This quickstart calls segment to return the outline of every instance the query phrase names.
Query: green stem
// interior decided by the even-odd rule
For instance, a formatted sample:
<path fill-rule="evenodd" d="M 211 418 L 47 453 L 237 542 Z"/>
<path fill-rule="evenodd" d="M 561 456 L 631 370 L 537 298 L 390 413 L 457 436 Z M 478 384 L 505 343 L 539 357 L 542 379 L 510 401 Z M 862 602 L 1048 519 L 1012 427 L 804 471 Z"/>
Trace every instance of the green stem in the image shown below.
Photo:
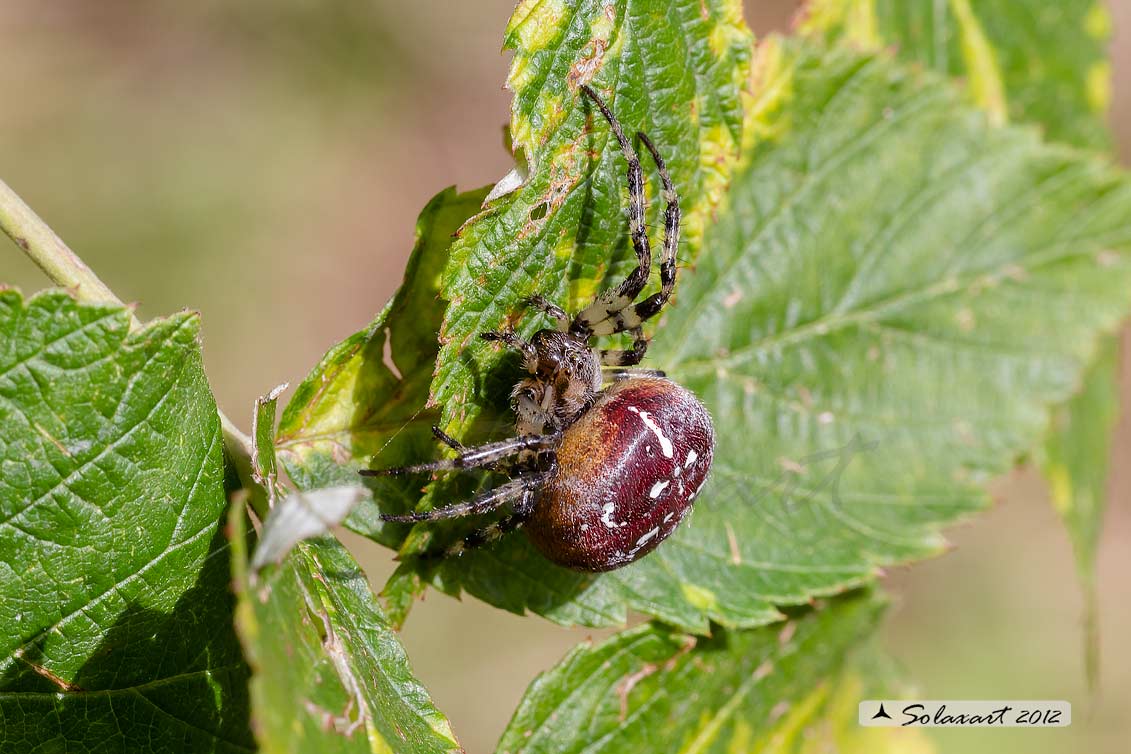
<path fill-rule="evenodd" d="M 128 308 L 98 277 L 11 188 L 0 179 L 0 227 L 32 260 L 55 283 L 71 290 L 76 300 L 87 303 L 111 304 Z M 253 484 L 250 478 L 244 479 L 245 472 L 251 469 L 252 441 L 222 411 L 218 411 L 227 450 L 240 473 L 241 481 L 244 485 Z M 131 310 L 131 328 L 140 327 L 140 323 Z"/>
<path fill-rule="evenodd" d="M 76 299 L 85 302 L 123 304 L 115 295 L 96 275 L 4 181 L 0 180 L 0 225 L 6 233 L 44 272 L 56 284 L 73 290 Z M 138 324 L 135 317 L 132 324 Z"/>

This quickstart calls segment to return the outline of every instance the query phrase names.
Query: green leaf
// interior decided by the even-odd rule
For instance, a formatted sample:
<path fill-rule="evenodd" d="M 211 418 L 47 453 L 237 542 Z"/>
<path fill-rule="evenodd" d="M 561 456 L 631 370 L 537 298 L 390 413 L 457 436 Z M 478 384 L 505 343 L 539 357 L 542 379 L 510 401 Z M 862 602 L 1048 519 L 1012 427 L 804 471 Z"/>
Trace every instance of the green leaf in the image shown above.
<path fill-rule="evenodd" d="M 79 304 L 62 292 L 45 293 L 26 301 L 11 290 L 0 292 L 0 612 L 0 749 L 22 751 L 155 749 L 232 752 L 254 749 L 248 724 L 247 669 L 234 633 L 226 545 L 217 525 L 225 508 L 220 422 L 201 365 L 198 316 L 187 313 L 156 321 L 130 334 L 128 312 L 121 307 Z"/>
<path fill-rule="evenodd" d="M 274 443 L 274 436 L 278 396 L 288 387 L 285 383 L 275 387 L 266 395 L 256 400 L 252 431 L 253 454 L 252 461 L 252 472 L 255 480 L 266 492 L 273 503 L 278 487 L 278 466 Z"/>
<path fill-rule="evenodd" d="M 834 0 L 814 0 L 801 24 L 806 31 L 854 40 L 872 47 L 894 45 L 901 59 L 920 62 L 943 72 L 964 77 L 976 99 L 990 110 L 1002 109 L 1008 97 L 1011 117 L 1039 122 L 1051 137 L 1083 147 L 1109 149 L 1111 141 L 1106 122 L 1111 88 L 1111 72 L 1106 49 L 1112 26 L 1105 5 L 1094 0 L 1073 0 L 1057 3 L 1029 0 L 1007 3 L 952 2 L 941 8 L 938 3 Z M 1057 408 L 1042 465 L 1073 543 L 1087 607 L 1085 618 L 1086 666 L 1094 683 L 1098 669 L 1098 645 L 1094 569 L 1095 546 L 1104 505 L 1105 483 L 1118 404 L 1116 344 L 1113 339 L 1101 346 L 1101 356 L 1086 372 L 1079 395 Z M 986 96 L 997 89 L 999 97 Z"/>
<path fill-rule="evenodd" d="M 745 134 L 745 162 L 706 233 L 697 269 L 683 268 L 677 303 L 655 329 L 650 361 L 695 389 L 713 411 L 721 436 L 715 471 L 691 521 L 655 554 L 609 575 L 580 574 L 549 565 L 521 535 L 428 569 L 409 557 L 385 591 L 400 617 L 425 580 L 452 594 L 466 591 L 512 612 L 534 612 L 565 624 L 620 625 L 631 608 L 698 632 L 711 621 L 749 627 L 779 619 L 777 608 L 869 582 L 881 567 L 931 555 L 942 547 L 939 528 L 986 505 L 984 483 L 1035 444 L 1053 404 L 1069 397 L 1101 331 L 1110 330 L 1127 309 L 1129 191 L 1125 179 L 1103 164 L 1072 151 L 1043 145 L 1030 130 L 992 127 L 941 78 L 900 66 L 883 57 L 772 42 L 763 45 Z M 599 122 L 589 136 L 601 140 L 599 165 L 561 174 L 585 114 L 572 98 L 557 109 L 536 109 L 560 83 L 538 67 L 575 62 L 595 19 L 555 3 L 520 5 L 510 38 L 516 51 L 516 144 L 530 143 L 530 176 L 520 188 L 489 200 L 485 211 L 463 225 L 439 290 L 411 271 L 400 296 L 449 299 L 434 398 L 465 440 L 505 436 L 506 399 L 516 374 L 514 361 L 472 343 L 476 317 L 519 311 L 518 300 L 539 288 L 572 307 L 628 265 L 618 165 Z M 422 368 L 409 351 L 396 366 L 415 388 L 407 402 L 394 389 L 401 381 L 338 380 L 361 363 L 376 365 L 381 341 L 358 336 L 330 354 L 287 411 L 353 410 L 350 401 L 318 396 L 356 395 L 393 418 L 367 450 L 384 466 L 436 456 L 415 380 Z M 380 527 L 373 510 L 348 524 L 408 555 L 466 532 L 476 522 L 420 527 L 405 540 L 404 527 Z M 611 60 L 634 76 L 661 66 L 631 35 L 653 27 L 634 20 L 606 47 L 594 80 L 599 89 Z M 700 130 L 689 129 L 666 143 L 682 194 L 694 197 L 704 141 Z M 301 485 L 347 482 L 361 456 L 352 446 L 345 452 L 316 454 L 324 468 L 295 455 Z M 620 79 L 612 106 L 630 128 L 667 129 L 667 110 L 641 112 L 640 88 Z M 389 332 L 407 328 L 424 353 L 435 344 L 421 324 L 441 308 L 422 304 Z M 530 221 L 545 196 L 530 188 L 574 175 L 580 187 Z M 387 511 L 406 510 L 421 501 L 419 490 L 393 487 L 373 494 Z M 471 487 L 454 478 L 431 486 L 421 508 L 453 501 Z M 448 248 L 424 222 L 418 245 L 436 270 Z M 573 264 L 589 253 L 601 217 L 612 264 Z M 699 198 L 688 205 L 695 214 L 715 200 Z"/>
<path fill-rule="evenodd" d="M 1049 139 L 1087 147 L 1108 148 L 1111 140 L 1104 120 L 1111 100 L 1111 71 L 1106 52 L 1112 26 L 1106 6 L 1099 0 L 1065 0 L 1055 3 L 1033 0 L 994 3 L 961 0 L 810 0 L 798 27 L 804 32 L 845 40 L 872 50 L 892 46 L 901 60 L 919 63 L 936 71 L 963 78 L 974 101 L 988 110 L 996 120 L 1026 120 L 1042 124 Z"/>
<path fill-rule="evenodd" d="M 800 614 L 779 625 L 744 631 L 715 630 L 711 637 L 692 637 L 651 622 L 623 632 L 597 646 L 578 646 L 556 667 L 534 679 L 496 749 L 500 754 L 653 751 L 705 754 L 709 752 L 796 751 L 803 728 L 817 727 L 820 709 L 838 682 L 847 652 L 874 629 L 881 611 L 881 602 L 866 594 L 853 594 Z"/>
<path fill-rule="evenodd" d="M 280 568 L 266 568 L 257 582 L 248 582 L 246 551 L 238 537 L 233 540 L 239 602 L 238 627 L 253 670 L 251 692 L 257 738 L 263 752 L 461 752 L 448 723 L 411 672 L 403 648 L 385 620 L 359 566 L 340 543 L 330 537 L 300 543 Z M 242 533 L 242 514 L 238 506 L 232 518 L 233 532 Z"/>
<path fill-rule="evenodd" d="M 625 205 L 627 164 L 608 127 L 577 88 L 586 82 L 609 100 L 627 135 L 642 130 L 650 136 L 667 162 L 685 212 L 680 260 L 687 265 L 698 255 L 704 231 L 728 184 L 741 140 L 751 43 L 737 0 L 524 0 L 515 11 L 506 32 L 505 46 L 516 51 L 507 85 L 515 93 L 510 130 L 514 145 L 530 167 L 522 186 L 489 203 L 485 211 L 468 222 L 453 247 L 440 294 L 447 302 L 432 400 L 442 408 L 443 427 L 458 437 L 477 439 L 496 427 L 495 419 L 505 408 L 513 371 L 499 372 L 514 360 L 477 336 L 519 318 L 525 298 L 538 293 L 573 311 L 625 275 L 637 262 L 628 241 Z M 517 329 L 527 336 L 546 323 L 540 316 L 526 316 Z M 657 199 L 659 182 L 653 165 L 644 160 L 650 196 Z M 652 201 L 648 221 L 661 228 L 662 202 Z"/>
<path fill-rule="evenodd" d="M 935 554 L 943 545 L 938 528 L 987 505 L 985 483 L 1038 441 L 1046 426 L 1049 406 L 1069 397 L 1102 331 L 1111 330 L 1127 312 L 1131 277 L 1131 188 L 1124 177 L 1102 163 L 1070 150 L 1043 145 L 1029 130 L 989 127 L 980 113 L 963 105 L 948 82 L 894 64 L 886 58 L 772 42 L 764 45 L 756 125 L 761 135 L 707 238 L 697 269 L 683 278 L 679 301 L 655 334 L 650 361 L 701 395 L 719 426 L 715 468 L 689 523 L 647 559 L 602 576 L 572 573 L 546 563 L 521 536 L 506 538 L 493 548 L 441 564 L 433 580 L 449 593 L 462 589 L 510 611 L 530 610 L 564 623 L 608 624 L 623 621 L 628 606 L 694 631 L 706 630 L 706 619 L 747 627 L 776 619 L 775 605 L 794 604 L 870 581 L 879 567 Z"/>
<path fill-rule="evenodd" d="M 642 565 L 641 581 L 708 553 L 736 582 L 713 576 L 714 592 L 741 611 L 758 592 L 785 603 L 790 592 L 821 592 L 866 576 L 865 567 L 929 555 L 938 546 L 937 527 L 986 504 L 984 483 L 1038 441 L 1046 426 L 1048 406 L 1067 397 L 1075 387 L 1102 331 L 1113 329 L 1131 305 L 1131 184 L 1108 166 L 1071 150 L 1043 145 L 1027 130 L 987 127 L 981 115 L 959 105 L 947 83 L 909 71 L 880 57 L 785 46 L 780 78 L 765 87 L 781 95 L 764 118 L 791 123 L 792 129 L 756 145 L 747 171 L 734 183 L 729 211 L 682 295 L 695 304 L 675 310 L 655 348 L 656 360 L 707 400 L 716 415 L 741 419 L 739 433 L 721 431 L 714 476 L 693 527 Z M 803 494 L 814 474 L 806 470 L 788 494 L 734 495 L 742 483 L 764 488 L 782 459 L 796 460 L 821 449 L 842 447 L 857 435 L 876 447 L 845 468 L 834 491 Z M 726 526 L 733 527 L 745 567 L 726 569 Z"/>
<path fill-rule="evenodd" d="M 1083 378 L 1083 389 L 1054 412 L 1049 437 L 1040 456 L 1040 465 L 1049 482 L 1053 505 L 1063 520 L 1071 540 L 1087 606 L 1085 614 L 1085 649 L 1087 675 L 1094 682 L 1098 676 L 1098 621 L 1095 590 L 1095 561 L 1105 504 L 1113 434 L 1120 412 L 1119 387 L 1117 379 L 1119 344 L 1113 337 L 1104 341 L 1100 354 Z"/>
<path fill-rule="evenodd" d="M 281 565 L 253 572 L 249 568 L 244 507 L 237 499 L 229 512 L 234 578 L 238 601 L 237 627 L 253 671 L 250 686 L 256 737 L 263 752 L 462 752 L 447 722 L 410 671 L 404 651 L 378 606 L 363 572 L 347 550 L 332 536 L 299 543 Z M 257 426 L 268 437 L 278 390 L 257 402 Z M 258 469 L 271 468 L 275 457 L 270 445 L 258 445 Z M 309 493 L 315 503 L 335 491 L 325 490 Z"/>
<path fill-rule="evenodd" d="M 908 728 L 864 727 L 858 721 L 860 701 L 867 699 L 913 698 L 920 695 L 909 689 L 894 676 L 890 661 L 871 645 L 852 652 L 839 676 L 818 686 L 801 702 L 792 706 L 762 737 L 763 744 L 756 750 L 763 754 L 826 754 L 831 751 L 840 754 L 932 754 L 934 748 L 922 729 Z"/>

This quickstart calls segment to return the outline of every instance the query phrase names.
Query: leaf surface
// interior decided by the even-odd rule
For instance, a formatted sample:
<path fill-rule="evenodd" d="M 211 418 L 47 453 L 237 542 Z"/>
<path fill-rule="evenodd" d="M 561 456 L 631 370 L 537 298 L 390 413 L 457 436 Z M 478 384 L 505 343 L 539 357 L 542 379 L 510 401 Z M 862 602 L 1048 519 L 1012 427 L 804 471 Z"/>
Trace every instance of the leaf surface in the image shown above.
<path fill-rule="evenodd" d="M 308 528 L 335 507 L 354 506 L 363 488 L 341 487 L 297 493 L 276 502 L 257 547 L 271 550 L 268 556 L 257 550 L 253 564 L 249 564 L 244 506 L 237 501 L 229 513 L 238 608 L 237 626 L 253 671 L 250 687 L 256 734 L 261 749 L 270 752 L 394 752 L 408 754 L 461 751 L 448 723 L 411 672 L 403 648 L 382 613 L 362 571 L 348 551 L 331 535 L 296 544 L 282 528 Z M 271 438 L 279 389 L 256 402 L 256 438 Z M 257 473 L 265 480 L 276 462 L 273 446 L 265 439 L 257 444 Z M 297 499 L 310 508 L 296 518 Z M 275 518 L 290 505 L 290 515 Z M 262 565 L 283 560 L 280 565 Z"/>
<path fill-rule="evenodd" d="M 452 594 L 466 591 L 512 612 L 534 612 L 565 624 L 622 624 L 631 608 L 699 633 L 713 620 L 729 626 L 756 626 L 781 617 L 777 609 L 872 581 L 879 567 L 933 555 L 943 546 L 939 528 L 986 505 L 985 483 L 1037 443 L 1052 406 L 1072 394 L 1102 332 L 1112 330 L 1128 308 L 1131 192 L 1124 176 L 1085 154 L 1043 144 L 1030 129 L 994 127 L 945 80 L 874 54 L 773 39 L 761 46 L 754 87 L 759 96 L 746 109 L 743 162 L 706 226 L 696 267 L 683 265 L 677 300 L 656 326 L 649 361 L 697 392 L 715 416 L 720 435 L 715 470 L 688 524 L 653 554 L 626 568 L 598 577 L 549 565 L 521 535 L 430 569 L 406 560 L 393 589 L 402 601 L 425 580 Z M 552 268 L 511 224 L 538 206 L 544 195 L 525 193 L 548 163 L 533 149 L 528 183 L 497 199 L 461 229 L 439 292 L 449 302 L 434 394 L 448 424 L 468 441 L 506 436 L 499 422 L 518 371 L 512 359 L 470 343 L 486 311 L 516 311 L 518 299 L 536 291 L 524 270 Z M 388 527 L 374 535 L 409 554 L 468 532 L 474 521 L 418 528 L 407 541 Z M 606 281 L 604 269 L 574 265 L 564 271 L 568 286 L 547 292 L 563 303 L 583 302 Z M 531 115 L 532 143 L 552 146 L 579 135 L 584 114 L 566 109 L 550 124 Z M 570 41 L 577 15 L 572 10 L 519 45 L 515 71 L 526 72 L 524 49 Z M 614 217 L 623 237 L 603 247 L 624 252 L 623 193 L 591 195 L 591 222 Z M 618 87 L 610 105 L 632 127 L 661 115 L 637 114 L 636 86 Z M 568 245 L 570 260 L 584 257 L 589 229 L 566 226 L 549 235 Z M 675 136 L 671 164 L 694 164 L 703 143 L 692 131 L 687 144 Z M 421 499 L 418 489 L 395 496 L 375 491 L 375 501 L 399 511 Z M 438 455 L 424 434 L 416 456 L 392 448 L 390 464 Z M 570 219 L 563 204 L 549 207 L 535 229 Z M 606 185 L 598 176 L 618 172 L 603 165 L 582 175 L 587 190 Z M 515 113 L 528 113 L 540 94 L 518 97 Z M 432 489 L 427 505 L 456 501 Z M 603 143 L 599 160 L 620 159 Z M 559 7 L 543 2 L 531 13 Z M 601 123 L 588 132 L 602 139 Z"/>
<path fill-rule="evenodd" d="M 985 482 L 1002 472 L 1044 432 L 1050 405 L 1065 399 L 1079 382 L 1101 331 L 1113 329 L 1128 307 L 1131 192 L 1124 177 L 1087 155 L 1042 144 L 1029 130 L 991 127 L 942 80 L 908 70 L 882 57 L 774 42 L 765 46 L 756 125 L 762 135 L 736 178 L 694 273 L 683 278 L 679 304 L 669 312 L 653 342 L 651 362 L 700 394 L 720 427 L 714 472 L 689 523 L 647 559 L 603 576 L 576 574 L 546 564 L 521 537 L 506 538 L 491 550 L 441 564 L 435 581 L 450 592 L 461 588 L 509 610 L 529 609 L 561 622 L 609 623 L 623 620 L 627 606 L 701 632 L 709 618 L 731 625 L 756 625 L 776 618 L 775 605 L 793 604 L 869 581 L 880 566 L 930 556 L 942 546 L 938 528 L 986 505 Z"/>
<path fill-rule="evenodd" d="M 445 717 L 434 706 L 425 689 L 412 674 L 404 650 L 382 614 L 363 572 L 345 548 L 330 536 L 299 543 L 280 567 L 267 566 L 255 580 L 250 580 L 243 536 L 232 539 L 239 600 L 238 625 L 253 671 L 250 693 L 259 748 L 266 752 L 394 752 L 406 754 L 462 751 Z M 243 532 L 242 509 L 235 506 L 230 523 L 237 535 Z"/>
<path fill-rule="evenodd" d="M 1111 68 L 1106 50 L 1112 26 L 1107 7 L 1094 0 L 1072 0 L 1052 4 L 1037 0 L 997 3 L 950 2 L 943 7 L 936 3 L 877 0 L 813 0 L 800 24 L 805 31 L 847 40 L 870 47 L 892 46 L 903 60 L 915 61 L 961 78 L 976 101 L 993 114 L 1039 123 L 1051 139 L 1110 152 L 1111 140 L 1106 120 L 1111 96 Z M 1117 378 L 1117 344 L 1113 337 L 1101 346 L 1099 358 L 1089 367 L 1077 395 L 1056 409 L 1040 465 L 1052 488 L 1054 501 L 1072 539 L 1087 606 L 1085 618 L 1089 675 L 1094 681 L 1098 667 L 1094 557 L 1104 503 L 1112 436 L 1119 409 Z"/>
<path fill-rule="evenodd" d="M 514 260 L 525 259 L 526 270 L 557 277 L 553 289 L 536 289 L 551 298 L 588 299 L 613 275 L 625 275 L 634 262 L 622 202 L 625 163 L 603 122 L 593 129 L 591 108 L 577 108 L 579 84 L 608 85 L 626 93 L 618 114 L 628 130 L 643 126 L 661 145 L 673 173 L 678 167 L 686 220 L 681 258 L 689 259 L 697 249 L 710 212 L 718 202 L 738 149 L 750 37 L 733 0 L 620 1 L 613 3 L 526 2 L 519 5 L 506 32 L 506 45 L 516 51 L 509 84 L 517 96 L 510 130 L 520 164 L 533 166 L 523 185 L 484 204 L 485 192 L 441 194 L 425 209 L 418 224 L 418 242 L 400 293 L 371 326 L 332 349 L 300 386 L 282 416 L 277 439 L 281 461 L 300 489 L 353 483 L 358 465 L 395 466 L 439 454 L 428 425 L 439 422 L 463 436 L 500 436 L 514 427 L 507 400 L 513 378 L 500 364 L 503 354 L 479 347 L 473 309 L 502 323 L 534 289 L 524 290 Z M 369 482 L 375 499 L 394 512 L 449 502 L 474 491 L 464 480 L 432 482 L 422 504 L 419 480 L 382 479 Z M 375 505 L 362 504 L 346 525 L 407 554 L 430 546 L 427 527 L 410 536 L 408 527 L 382 525 Z M 413 569 L 403 569 L 385 591 L 399 625 L 422 582 Z M 445 317 L 460 319 L 443 325 L 446 350 L 437 362 L 437 334 Z M 432 379 L 433 362 L 437 372 L 430 407 L 419 387 Z M 609 622 L 583 607 L 576 620 Z M 490 289 L 478 278 L 486 272 L 503 290 Z M 467 422 L 455 428 L 454 412 L 462 412 Z M 506 253 L 507 267 L 491 260 Z M 647 58 L 649 68 L 640 68 L 639 56 Z M 446 268 L 442 287 L 436 272 Z M 456 340 L 473 343 L 466 351 Z"/>
<path fill-rule="evenodd" d="M 560 664 L 533 680 L 496 750 L 501 754 L 655 751 L 701 754 L 743 751 L 800 751 L 806 740 L 818 736 L 832 709 L 847 653 L 874 629 L 881 611 L 879 602 L 868 595 L 855 594 L 802 613 L 779 625 L 744 631 L 717 630 L 711 637 L 690 637 L 652 622 L 623 632 L 597 646 L 577 646 Z M 852 701 L 852 721 L 854 725 L 857 699 Z"/>
<path fill-rule="evenodd" d="M 279 461 L 298 488 L 305 491 L 360 483 L 359 468 L 388 467 L 412 463 L 439 453 L 429 428 L 439 420 L 439 411 L 428 406 L 429 387 L 439 346 L 437 338 L 444 310 L 438 299 L 441 273 L 447 263 L 449 246 L 465 221 L 481 209 L 488 189 L 458 193 L 451 187 L 439 193 L 422 211 L 416 225 L 416 241 L 402 284 L 393 299 L 366 329 L 335 345 L 301 383 L 282 414 L 275 440 Z M 376 501 L 382 502 L 387 513 L 411 510 L 422 502 L 420 481 L 392 477 L 365 480 L 373 494 L 356 508 L 346 525 L 388 547 L 401 548 L 410 528 L 382 523 Z M 386 588 L 384 595 L 391 625 L 400 627 L 424 584 L 414 572 L 402 569 Z M 453 497 L 464 493 L 442 480 L 429 484 L 429 495 Z M 499 417 L 500 431 L 511 420 Z"/>
<path fill-rule="evenodd" d="M 218 524 L 225 508 L 221 434 L 217 410 L 201 367 L 198 316 L 186 313 L 155 321 L 136 333 L 129 333 L 129 313 L 122 307 L 81 305 L 62 292 L 43 293 L 27 301 L 12 290 L 0 292 L 0 642 L 0 748 L 7 750 L 139 750 L 144 748 L 226 752 L 250 751 L 255 747 L 248 726 L 247 669 L 234 633 L 226 546 Z"/>
<path fill-rule="evenodd" d="M 1039 455 L 1040 466 L 1049 482 L 1052 502 L 1063 521 L 1072 543 L 1077 569 L 1085 595 L 1085 658 L 1087 676 L 1094 686 L 1099 674 L 1098 608 L 1096 601 L 1095 564 L 1106 500 L 1113 436 L 1120 412 L 1119 387 L 1117 380 L 1119 341 L 1109 337 L 1083 379 L 1084 388 L 1054 412 L 1050 435 Z"/>
<path fill-rule="evenodd" d="M 1111 98 L 1111 70 L 1107 51 L 1112 25 L 1106 5 L 1098 0 L 1067 0 L 1051 3 L 1035 0 L 1019 0 L 997 3 L 966 0 L 810 0 L 799 23 L 800 30 L 874 49 L 890 46 L 902 60 L 963 79 L 971 98 L 999 121 L 1014 120 L 1040 123 L 1050 140 L 1103 149 L 1109 148 L 1111 140 L 1105 121 Z"/>
<path fill-rule="evenodd" d="M 743 21 L 740 4 L 731 0 L 621 0 L 607 3 L 523 2 L 518 6 L 507 29 L 505 45 L 516 52 L 507 86 L 515 93 L 510 132 L 526 179 L 518 188 L 494 200 L 462 229 L 444 275 L 441 296 L 448 301 L 431 400 L 442 409 L 441 425 L 467 443 L 502 435 L 511 419 L 507 398 L 514 382 L 514 357 L 478 340 L 479 333 L 513 323 L 525 336 L 548 324 L 542 317 L 522 316 L 525 299 L 536 292 L 573 311 L 625 276 L 637 262 L 628 240 L 625 160 L 607 125 L 577 89 L 587 83 L 607 99 L 627 134 L 644 130 L 657 145 L 677 186 L 684 219 L 678 259 L 688 265 L 699 254 L 704 234 L 723 197 L 739 153 L 746 110 L 751 36 Z M 451 594 L 466 588 L 516 613 L 529 608 L 568 624 L 609 625 L 625 621 L 625 603 L 619 589 L 590 575 L 546 568 L 531 548 L 520 545 L 518 572 L 535 562 L 537 576 L 518 575 L 508 563 L 505 574 L 473 557 L 426 575 Z M 656 168 L 644 157 L 651 227 L 662 227 Z M 473 488 L 452 484 L 427 503 L 448 502 L 470 494 Z M 418 530 L 458 533 L 439 537 L 442 544 L 468 527 L 432 525 Z M 390 587 L 421 571 L 407 564 Z M 438 546 L 423 534 L 409 551 Z M 659 233 L 653 233 L 653 257 L 660 254 Z"/>

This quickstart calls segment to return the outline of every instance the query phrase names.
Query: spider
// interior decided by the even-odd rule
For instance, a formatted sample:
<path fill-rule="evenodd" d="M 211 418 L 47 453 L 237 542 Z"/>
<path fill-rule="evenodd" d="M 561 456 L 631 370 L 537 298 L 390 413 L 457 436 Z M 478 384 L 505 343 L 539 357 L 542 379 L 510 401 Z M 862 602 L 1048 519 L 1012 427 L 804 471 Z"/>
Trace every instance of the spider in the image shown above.
<path fill-rule="evenodd" d="M 680 223 L 679 200 L 661 155 L 644 132 L 636 134 L 657 165 L 666 204 L 660 274 L 661 290 L 636 303 L 650 276 L 651 252 L 645 225 L 645 200 L 642 167 L 635 151 L 607 104 L 585 84 L 579 88 L 592 101 L 608 123 L 627 161 L 629 231 L 638 264 L 623 282 L 599 295 L 574 317 L 540 295 L 529 298 L 528 305 L 556 320 L 557 328 L 540 330 L 527 342 L 509 328 L 480 335 L 518 351 L 527 374 L 512 391 L 517 437 L 469 449 L 434 426 L 435 437 L 459 453 L 455 458 L 390 469 L 360 471 L 364 475 L 389 475 L 480 468 L 507 472 L 510 480 L 465 502 L 423 512 L 381 516 L 389 522 L 420 522 L 483 514 L 511 504 L 511 514 L 464 539 L 446 552 L 450 555 L 487 543 L 520 526 L 547 559 L 574 570 L 599 572 L 619 568 L 649 553 L 676 529 L 705 482 L 712 461 L 714 438 L 710 415 L 693 394 L 658 371 L 637 368 L 648 346 L 641 324 L 661 311 L 674 291 Z M 595 337 L 630 332 L 633 346 L 624 350 L 598 350 L 590 345 Z"/>

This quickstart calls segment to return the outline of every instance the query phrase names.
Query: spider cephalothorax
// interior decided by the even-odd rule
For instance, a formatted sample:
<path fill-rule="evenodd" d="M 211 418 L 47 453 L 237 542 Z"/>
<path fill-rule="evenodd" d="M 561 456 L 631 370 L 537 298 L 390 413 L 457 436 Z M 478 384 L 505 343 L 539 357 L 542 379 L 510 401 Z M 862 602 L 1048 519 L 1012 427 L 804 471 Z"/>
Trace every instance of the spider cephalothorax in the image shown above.
<path fill-rule="evenodd" d="M 484 513 L 511 504 L 512 512 L 495 524 L 463 540 L 452 552 L 479 545 L 521 525 L 544 556 L 561 565 L 583 571 L 604 571 L 623 566 L 651 551 L 677 527 L 705 482 L 712 460 L 714 437 L 709 414 L 693 394 L 656 371 L 636 369 L 648 348 L 641 324 L 661 310 L 674 291 L 680 218 L 678 198 L 662 157 L 644 133 L 636 134 L 657 165 L 666 204 L 659 291 L 636 303 L 650 276 L 651 252 L 644 219 L 646 207 L 642 169 L 634 149 L 608 107 L 590 87 L 581 87 L 608 122 L 628 162 L 629 230 L 638 265 L 620 284 L 605 292 L 572 318 L 561 308 L 537 295 L 527 303 L 555 319 L 558 328 L 540 330 L 527 342 L 510 329 L 481 335 L 520 351 L 526 375 L 512 391 L 518 437 L 469 449 L 435 427 L 434 435 L 459 453 L 454 459 L 386 470 L 362 470 L 365 475 L 401 474 L 452 469 L 489 468 L 509 473 L 511 480 L 467 502 L 423 512 L 381 517 L 388 521 L 417 522 Z M 630 332 L 633 346 L 625 350 L 596 350 L 590 343 L 595 337 Z"/>

